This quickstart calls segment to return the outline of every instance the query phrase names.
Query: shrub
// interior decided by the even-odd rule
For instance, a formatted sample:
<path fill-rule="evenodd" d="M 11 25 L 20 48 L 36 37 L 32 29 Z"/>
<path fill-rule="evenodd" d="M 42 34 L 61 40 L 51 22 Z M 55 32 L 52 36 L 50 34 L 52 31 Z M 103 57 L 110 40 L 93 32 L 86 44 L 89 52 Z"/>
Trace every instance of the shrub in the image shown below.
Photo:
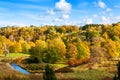
<path fill-rule="evenodd" d="M 39 62 L 38 58 L 31 56 L 31 57 L 26 59 L 21 62 L 24 63 L 26 64 L 27 63 L 39 63 Z"/>
<path fill-rule="evenodd" d="M 29 64 L 31 65 L 27 65 L 26 68 L 26 69 L 31 70 L 44 70 L 45 69 L 45 65 L 43 64 Z"/>
<path fill-rule="evenodd" d="M 68 65 L 72 67 L 73 67 L 83 64 L 87 63 L 89 60 L 87 57 L 86 59 L 82 59 L 78 60 L 80 59 L 75 59 L 68 61 Z"/>

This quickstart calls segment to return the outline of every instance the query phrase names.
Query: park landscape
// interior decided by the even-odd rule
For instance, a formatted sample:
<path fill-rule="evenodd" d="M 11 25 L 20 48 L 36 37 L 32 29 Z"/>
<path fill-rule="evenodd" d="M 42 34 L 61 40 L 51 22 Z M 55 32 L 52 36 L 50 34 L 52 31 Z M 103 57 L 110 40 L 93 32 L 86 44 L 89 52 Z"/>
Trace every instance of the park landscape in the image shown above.
<path fill-rule="evenodd" d="M 0 80 L 120 80 L 120 8 L 119 3 L 120 5 L 120 0 L 0 0 Z"/>

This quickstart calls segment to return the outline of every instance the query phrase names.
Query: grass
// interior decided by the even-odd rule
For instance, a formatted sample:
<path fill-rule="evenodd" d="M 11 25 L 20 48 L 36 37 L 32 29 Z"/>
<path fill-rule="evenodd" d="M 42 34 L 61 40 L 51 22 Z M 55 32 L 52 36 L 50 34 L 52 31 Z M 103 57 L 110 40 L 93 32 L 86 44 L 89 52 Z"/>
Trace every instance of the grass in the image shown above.
<path fill-rule="evenodd" d="M 29 54 L 17 53 L 11 53 L 7 55 L 7 58 L 16 59 L 14 58 L 22 57 L 26 57 L 31 56 Z"/>
<path fill-rule="evenodd" d="M 106 77 L 107 77 L 111 78 L 115 75 L 101 70 L 88 70 L 86 71 L 79 71 L 72 73 L 67 73 L 63 74 L 64 78 L 69 79 L 71 78 L 74 79 L 89 80 L 101 80 Z"/>

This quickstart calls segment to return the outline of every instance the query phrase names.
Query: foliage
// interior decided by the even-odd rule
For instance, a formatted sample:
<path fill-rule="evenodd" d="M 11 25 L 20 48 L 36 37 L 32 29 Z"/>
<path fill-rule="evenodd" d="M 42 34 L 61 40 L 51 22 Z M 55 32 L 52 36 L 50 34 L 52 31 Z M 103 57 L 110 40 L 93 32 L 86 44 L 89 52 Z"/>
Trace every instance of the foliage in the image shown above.
<path fill-rule="evenodd" d="M 58 50 L 58 48 L 54 47 L 50 47 L 52 48 L 49 48 L 45 54 L 44 58 L 44 62 L 50 63 L 54 63 L 58 61 L 59 59 L 60 61 L 60 56 Z"/>
<path fill-rule="evenodd" d="M 7 50 L 11 53 L 29 53 L 31 56 L 31 62 L 33 62 L 37 59 L 40 62 L 47 62 L 54 63 L 59 60 L 61 61 L 67 59 L 65 58 L 72 59 L 70 58 L 82 60 L 86 58 L 89 59 L 94 59 L 97 57 L 99 57 L 99 55 L 103 57 L 110 58 L 119 57 L 120 55 L 120 24 L 119 22 L 114 24 L 108 25 L 110 24 L 105 25 L 101 24 L 88 24 L 84 26 L 79 27 L 79 26 L 64 25 L 62 26 L 45 26 L 39 27 L 32 25 L 30 26 L 32 27 L 16 27 L 12 26 L 6 27 L 1 27 L 0 30 L 0 55 L 2 55 L 5 50 Z M 48 57 L 55 60 L 51 61 L 53 60 L 48 61 L 47 58 Z M 55 50 L 52 50 L 52 48 L 55 48 Z M 52 55 L 56 56 L 54 57 L 54 59 Z"/>
<path fill-rule="evenodd" d="M 73 59 L 68 61 L 68 65 L 71 67 L 79 66 L 79 65 L 87 63 L 89 60 L 90 59 L 86 58 L 84 59 L 79 59 L 81 60 L 75 59 Z"/>
<path fill-rule="evenodd" d="M 22 52 L 26 54 L 30 53 L 29 52 L 30 46 L 26 43 L 28 42 L 24 42 L 21 44 L 22 48 Z"/>
<path fill-rule="evenodd" d="M 57 80 L 57 79 L 53 70 L 52 71 L 52 67 L 51 69 L 49 65 L 46 65 L 45 72 L 43 74 L 43 79 L 46 80 Z"/>
<path fill-rule="evenodd" d="M 41 63 L 42 61 L 42 54 L 39 48 L 37 47 L 32 47 L 29 51 L 30 54 L 32 59 L 33 59 L 34 62 L 34 59 Z"/>
<path fill-rule="evenodd" d="M 78 53 L 78 51 L 76 45 L 72 44 L 69 44 L 68 47 L 68 53 L 66 55 L 67 58 L 76 58 Z"/>

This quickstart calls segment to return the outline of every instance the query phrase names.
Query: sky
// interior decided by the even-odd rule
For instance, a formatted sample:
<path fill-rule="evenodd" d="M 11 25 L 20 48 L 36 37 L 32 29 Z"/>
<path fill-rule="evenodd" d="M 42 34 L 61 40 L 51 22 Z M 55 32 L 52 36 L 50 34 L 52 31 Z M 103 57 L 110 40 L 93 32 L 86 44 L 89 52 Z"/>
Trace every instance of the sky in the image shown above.
<path fill-rule="evenodd" d="M 110 24 L 115 23 L 120 21 L 120 0 L 0 0 L 0 26 L 19 26 L 26 26 L 33 25 L 37 26 L 46 25 L 77 25 L 94 24 Z"/>

